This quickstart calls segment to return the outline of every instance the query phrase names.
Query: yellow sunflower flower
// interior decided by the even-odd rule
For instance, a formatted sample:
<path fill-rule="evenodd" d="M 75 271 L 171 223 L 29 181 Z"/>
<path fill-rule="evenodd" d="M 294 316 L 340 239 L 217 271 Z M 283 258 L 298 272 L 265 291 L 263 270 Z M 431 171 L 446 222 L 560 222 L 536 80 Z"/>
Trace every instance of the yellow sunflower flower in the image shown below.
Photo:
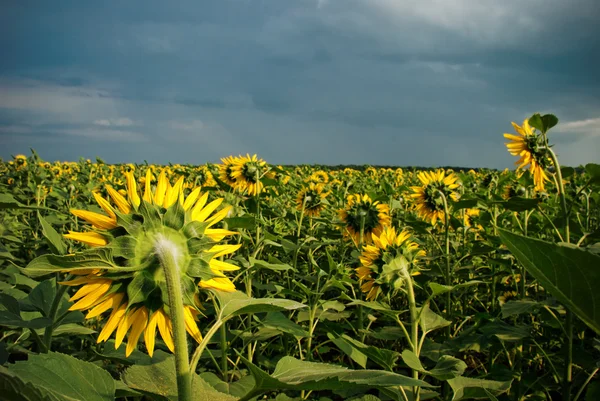
<path fill-rule="evenodd" d="M 513 127 L 519 135 L 504 133 L 504 137 L 511 141 L 505 144 L 510 154 L 519 158 L 515 164 L 518 169 L 526 169 L 529 165 L 529 170 L 533 176 L 536 191 L 544 191 L 545 187 L 545 182 L 549 180 L 545 171 L 546 167 L 552 162 L 545 156 L 545 152 L 540 148 L 543 144 L 541 142 L 541 138 L 537 136 L 529 124 L 528 119 L 525 119 L 522 126 L 518 126 L 516 123 L 512 122 Z"/>
<path fill-rule="evenodd" d="M 126 351 L 127 357 L 135 349 L 143 333 L 148 354 L 153 354 L 157 329 L 167 347 L 173 352 L 173 335 L 169 309 L 165 273 L 158 258 L 167 251 L 172 256 L 179 271 L 184 300 L 186 331 L 199 343 L 202 337 L 196 322 L 198 314 L 198 294 L 200 289 L 211 289 L 223 291 L 235 291 L 235 285 L 222 272 L 238 270 L 239 267 L 219 259 L 236 251 L 241 245 L 220 244 L 223 239 L 237 233 L 214 227 L 227 215 L 230 206 L 217 210 L 224 200 L 219 198 L 209 202 L 209 195 L 195 188 L 186 198 L 183 194 L 183 176 L 171 185 L 164 170 L 160 173 L 155 189 L 151 187 L 152 169 L 147 169 L 143 194 L 138 192 L 136 179 L 133 172 L 126 172 L 126 196 L 109 186 L 105 186 L 112 202 L 93 192 L 94 198 L 104 213 L 75 209 L 70 212 L 91 225 L 92 231 L 66 233 L 66 238 L 86 244 L 93 248 L 79 254 L 56 257 L 52 260 L 65 260 L 58 266 L 76 266 L 69 270 L 78 277 L 61 284 L 80 288 L 70 299 L 75 302 L 69 309 L 87 311 L 87 318 L 99 317 L 112 309 L 98 337 L 98 342 L 107 341 L 115 331 L 115 348 L 121 344 L 128 332 Z M 85 263 L 91 256 L 95 263 Z"/>
<path fill-rule="evenodd" d="M 221 159 L 222 163 L 224 163 L 218 166 L 219 170 L 219 179 L 224 182 L 231 187 L 235 187 L 236 183 L 236 179 L 233 175 L 233 168 L 237 161 L 237 158 L 233 156 L 229 156 Z"/>
<path fill-rule="evenodd" d="M 452 173 L 448 174 L 441 169 L 436 171 L 423 171 L 418 173 L 417 177 L 423 185 L 411 187 L 413 193 L 409 196 L 415 200 L 417 213 L 424 219 L 428 221 L 433 225 L 439 220 L 445 221 L 445 214 L 443 202 L 440 192 L 446 197 L 447 201 L 451 200 L 458 201 L 458 195 L 454 190 L 459 187 L 458 181 L 458 177 Z"/>
<path fill-rule="evenodd" d="M 402 281 L 402 275 L 399 276 L 393 268 L 385 265 L 393 259 L 402 255 L 407 261 L 411 262 L 420 257 L 425 256 L 425 250 L 420 250 L 417 243 L 411 240 L 411 236 L 409 232 L 405 230 L 399 233 L 392 227 L 385 227 L 381 234 L 372 236 L 373 244 L 364 246 L 360 257 L 359 258 L 361 266 L 356 269 L 357 275 L 361 284 L 361 289 L 366 295 L 367 300 L 371 301 L 376 299 L 382 287 L 390 286 L 393 283 L 398 286 L 398 280 Z"/>
<path fill-rule="evenodd" d="M 307 185 L 309 186 L 299 191 L 296 200 L 296 206 L 299 211 L 303 210 L 306 215 L 313 217 L 318 217 L 325 207 L 323 201 L 329 193 L 323 192 L 323 185 L 312 182 Z"/>
<path fill-rule="evenodd" d="M 19 154 L 14 157 L 14 163 L 16 170 L 20 170 L 26 168 L 27 166 L 27 158 L 25 155 Z"/>
<path fill-rule="evenodd" d="M 247 194 L 251 196 L 257 195 L 261 193 L 264 186 L 261 180 L 268 172 L 268 167 L 265 161 L 258 158 L 256 154 L 252 156 L 248 155 L 239 157 L 234 160 L 231 170 L 231 175 L 235 181 L 233 186 L 238 192 Z"/>
<path fill-rule="evenodd" d="M 391 221 L 389 207 L 388 205 L 379 203 L 378 201 L 372 201 L 368 195 L 361 195 L 356 194 L 347 196 L 347 203 L 346 208 L 339 211 L 339 216 L 344 224 L 343 226 L 344 236 L 352 239 L 356 245 L 360 245 L 360 239 L 361 227 L 363 232 L 363 243 L 370 243 L 372 240 L 372 234 L 378 235 L 382 231 L 384 227 L 390 225 Z"/>

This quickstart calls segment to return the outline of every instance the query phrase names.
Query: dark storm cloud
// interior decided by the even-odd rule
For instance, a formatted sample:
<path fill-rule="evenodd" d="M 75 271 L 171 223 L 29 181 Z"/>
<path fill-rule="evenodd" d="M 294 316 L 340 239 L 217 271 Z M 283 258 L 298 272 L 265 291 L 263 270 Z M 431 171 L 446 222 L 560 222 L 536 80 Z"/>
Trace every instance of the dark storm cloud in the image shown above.
<path fill-rule="evenodd" d="M 100 156 L 109 161 L 192 162 L 216 161 L 227 154 L 257 153 L 272 163 L 355 163 L 508 167 L 512 161 L 504 147 L 501 133 L 511 130 L 510 121 L 519 121 L 534 111 L 556 112 L 564 123 L 564 131 L 554 136 L 567 165 L 599 160 L 600 136 L 600 80 L 597 75 L 600 9 L 594 0 L 477 1 L 459 0 L 446 2 L 377 0 L 258 0 L 188 1 L 173 4 L 156 0 L 141 2 L 17 2 L 5 7 L 0 17 L 0 61 L 0 156 L 4 157 L 36 147 L 48 160 Z"/>

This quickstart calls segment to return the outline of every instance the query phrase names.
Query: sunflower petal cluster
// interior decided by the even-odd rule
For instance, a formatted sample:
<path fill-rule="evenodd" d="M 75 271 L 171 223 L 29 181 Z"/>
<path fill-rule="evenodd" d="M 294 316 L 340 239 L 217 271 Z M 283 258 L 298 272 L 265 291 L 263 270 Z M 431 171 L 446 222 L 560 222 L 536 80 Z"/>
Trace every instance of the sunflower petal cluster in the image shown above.
<path fill-rule="evenodd" d="M 550 162 L 544 150 L 544 141 L 541 135 L 537 135 L 529 124 L 529 120 L 525 119 L 521 127 L 512 121 L 512 126 L 519 135 L 505 133 L 503 136 L 511 142 L 505 143 L 510 154 L 519 158 L 515 163 L 517 170 L 522 169 L 528 169 L 532 175 L 536 191 L 545 191 L 545 182 L 549 180 L 545 171 Z"/>
<path fill-rule="evenodd" d="M 186 331 L 199 343 L 202 338 L 197 322 L 200 311 L 198 294 L 201 289 L 212 289 L 220 291 L 235 291 L 235 286 L 223 272 L 236 270 L 240 268 L 223 260 L 223 256 L 233 254 L 241 244 L 223 244 L 222 240 L 237 233 L 216 226 L 228 214 L 230 207 L 219 208 L 224 199 L 209 200 L 209 193 L 201 193 L 199 186 L 184 196 L 184 180 L 181 176 L 172 186 L 167 178 L 165 170 L 161 171 L 155 186 L 152 185 L 152 171 L 147 169 L 143 191 L 139 193 L 133 171 L 126 172 L 126 190 L 124 195 L 111 186 L 105 185 L 109 199 L 94 191 L 93 196 L 103 213 L 77 209 L 71 210 L 74 215 L 91 225 L 91 229 L 83 232 L 70 232 L 64 237 L 93 247 L 78 254 L 62 257 L 74 267 L 68 270 L 77 277 L 61 284 L 80 288 L 71 298 L 74 303 L 70 310 L 87 311 L 86 318 L 101 318 L 110 312 L 98 337 L 98 342 L 106 341 L 115 333 L 115 347 L 119 347 L 128 333 L 126 356 L 135 349 L 142 334 L 149 354 L 153 354 L 157 330 L 167 347 L 173 352 L 173 335 L 165 276 L 158 255 L 169 253 L 176 263 L 183 291 Z"/>
<path fill-rule="evenodd" d="M 411 186 L 413 192 L 410 196 L 414 200 L 417 213 L 424 219 L 428 221 L 433 225 L 439 220 L 445 221 L 444 201 L 441 195 L 443 194 L 447 201 L 451 200 L 458 201 L 458 194 L 455 190 L 459 187 L 458 178 L 453 172 L 448 173 L 441 169 L 436 171 L 423 171 L 418 173 L 417 176 L 422 185 L 420 186 Z"/>
<path fill-rule="evenodd" d="M 219 178 L 239 193 L 246 194 L 252 196 L 260 194 L 264 188 L 264 183 L 261 181 L 263 177 L 274 178 L 274 174 L 271 173 L 268 165 L 263 159 L 259 159 L 256 154 L 251 156 L 248 154 L 245 156 L 239 156 L 237 157 L 231 156 L 221 159 L 223 163 L 219 167 Z"/>
<path fill-rule="evenodd" d="M 362 243 L 368 243 L 372 242 L 372 236 L 380 234 L 386 226 L 391 224 L 390 210 L 388 204 L 383 204 L 378 201 L 373 201 L 368 195 L 352 194 L 347 197 L 346 207 L 339 211 L 339 216 L 343 223 L 344 236 L 352 239 L 356 245 L 361 244 L 361 231 L 363 236 Z"/>
<path fill-rule="evenodd" d="M 398 267 L 391 263 L 394 259 L 401 258 L 409 264 L 415 261 L 419 258 L 425 256 L 425 250 L 419 249 L 419 245 L 411 239 L 411 235 L 406 229 L 398 233 L 394 227 L 385 227 L 380 235 L 372 234 L 373 243 L 365 246 L 359 258 L 361 265 L 356 270 L 357 275 L 361 283 L 361 289 L 366 295 L 368 301 L 374 300 L 379 294 L 381 289 L 393 284 L 396 289 L 401 286 L 405 276 L 404 272 L 398 271 Z"/>
<path fill-rule="evenodd" d="M 311 182 L 307 186 L 300 190 L 296 198 L 296 208 L 300 211 L 304 210 L 305 214 L 312 217 L 317 217 L 324 209 L 326 205 L 324 201 L 328 194 L 327 192 L 324 192 L 324 185 Z"/>

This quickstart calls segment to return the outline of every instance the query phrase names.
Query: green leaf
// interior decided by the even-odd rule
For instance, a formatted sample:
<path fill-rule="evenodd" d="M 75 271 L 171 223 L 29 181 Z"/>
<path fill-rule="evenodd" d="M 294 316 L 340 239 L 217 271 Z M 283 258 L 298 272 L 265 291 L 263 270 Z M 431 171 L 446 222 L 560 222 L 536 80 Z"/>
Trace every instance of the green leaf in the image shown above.
<path fill-rule="evenodd" d="M 495 396 L 507 392 L 510 388 L 513 380 L 504 382 L 498 381 L 494 381 L 462 377 L 458 377 L 447 381 L 448 382 L 454 393 L 452 401 L 458 401 L 463 399 L 467 400 L 474 399 L 489 399 L 489 395 L 490 393 Z"/>
<path fill-rule="evenodd" d="M 247 401 L 259 395 L 270 391 L 290 389 L 297 390 L 311 390 L 315 391 L 324 390 L 334 391 L 339 390 L 348 390 L 354 388 L 358 390 L 366 390 L 370 388 L 376 388 L 381 389 L 394 386 L 410 386 L 433 387 L 426 382 L 391 372 L 379 370 L 353 370 L 345 367 L 323 363 L 301 361 L 290 356 L 286 356 L 280 359 L 272 375 L 265 372 L 240 355 L 241 359 L 255 378 L 255 388 L 238 401 Z"/>
<path fill-rule="evenodd" d="M 88 269 L 101 269 L 110 272 L 116 272 L 120 273 L 131 272 L 142 269 L 144 266 L 127 267 L 119 266 L 112 261 L 112 251 L 108 248 L 94 248 L 78 254 L 61 256 L 55 255 L 43 255 L 36 258 L 28 264 L 26 268 L 21 269 L 22 273 L 30 277 L 38 277 L 59 271 L 74 271 Z"/>
<path fill-rule="evenodd" d="M 52 210 L 44 207 L 28 206 L 23 204 L 14 198 L 11 194 L 7 193 L 0 193 L 0 209 L 13 209 L 36 210 Z"/>
<path fill-rule="evenodd" d="M 520 197 L 511 197 L 508 201 L 500 202 L 493 202 L 501 205 L 508 210 L 512 211 L 516 211 L 518 212 L 531 210 L 536 208 L 539 203 L 541 202 L 541 198 L 532 198 L 534 199 Z"/>
<path fill-rule="evenodd" d="M 161 396 L 171 401 L 178 401 L 177 384 L 174 356 L 170 355 L 160 362 L 149 365 L 135 365 L 127 369 L 123 375 L 122 379 L 127 386 L 144 394 L 153 394 Z M 194 373 L 192 381 L 192 393 L 195 394 L 194 401 L 233 401 L 237 398 L 217 391 L 199 376 Z M 157 353 L 162 353 L 162 351 L 157 351 Z"/>
<path fill-rule="evenodd" d="M 142 271 L 136 272 L 133 279 L 127 286 L 127 295 L 129 304 L 131 305 L 145 301 L 148 297 L 151 292 L 156 288 L 156 283 L 151 273 L 147 271 L 143 270 Z"/>
<path fill-rule="evenodd" d="M 534 312 L 538 309 L 544 305 L 542 303 L 531 300 L 515 300 L 513 301 L 509 301 L 501 306 L 502 317 L 505 318 L 517 315 Z"/>
<path fill-rule="evenodd" d="M 266 327 L 272 328 L 280 331 L 286 333 L 291 334 L 297 337 L 308 337 L 308 332 L 304 330 L 301 326 L 297 324 L 292 321 L 281 312 L 271 312 L 266 314 L 266 317 L 262 320 L 262 324 Z"/>
<path fill-rule="evenodd" d="M 484 283 L 483 281 L 477 280 L 473 280 L 468 282 L 463 283 L 453 286 L 444 285 L 433 282 L 427 283 L 432 291 L 432 296 L 435 296 L 450 292 L 456 289 L 467 287 Z"/>
<path fill-rule="evenodd" d="M 424 332 L 428 333 L 437 329 L 445 327 L 452 323 L 432 311 L 431 310 L 428 304 L 424 305 L 420 314 L 419 324 Z"/>
<path fill-rule="evenodd" d="M 246 215 L 244 216 L 227 218 L 223 220 L 227 225 L 227 229 L 243 229 L 252 230 L 255 226 L 255 217 L 252 215 Z"/>
<path fill-rule="evenodd" d="M 49 400 L 60 400 L 113 401 L 115 397 L 115 384 L 110 374 L 94 364 L 76 359 L 68 355 L 52 352 L 46 354 L 30 355 L 28 361 L 20 361 L 8 367 L 9 375 L 16 377 L 21 381 L 45 396 Z"/>
<path fill-rule="evenodd" d="M 500 236 L 503 242 L 536 280 L 549 292 L 576 314 L 581 320 L 598 333 L 600 333 L 600 294 L 594 284 L 600 282 L 600 257 L 584 250 L 568 245 L 555 244 L 518 235 L 505 230 L 499 230 Z"/>
<path fill-rule="evenodd" d="M 281 263 L 280 261 L 273 257 L 269 257 L 269 262 L 267 262 L 250 257 L 249 260 L 251 266 L 257 266 L 266 269 L 276 271 L 282 271 L 293 270 L 293 267 L 288 264 Z"/>
<path fill-rule="evenodd" d="M 4 401 L 62 401 L 63 399 L 58 397 L 51 393 L 25 382 L 18 377 L 3 366 L 0 366 L 0 392 L 2 395 Z"/>
<path fill-rule="evenodd" d="M 27 298 L 28 302 L 32 305 L 45 316 L 49 315 L 51 306 L 56 294 L 55 281 L 54 279 L 50 279 L 41 282 L 30 292 Z"/>
<path fill-rule="evenodd" d="M 534 128 L 535 128 L 541 132 L 545 132 L 544 129 L 544 124 L 541 115 L 538 113 L 534 113 L 528 120 L 530 126 Z"/>
<path fill-rule="evenodd" d="M 558 119 L 555 115 L 551 114 L 546 114 L 541 117 L 542 119 L 544 129 L 543 132 L 547 132 L 548 131 L 553 127 L 557 125 L 559 120 Z"/>
<path fill-rule="evenodd" d="M 52 252 L 56 254 L 63 255 L 67 253 L 67 250 L 64 243 L 61 235 L 43 218 L 38 211 L 38 219 L 42 227 L 42 232 Z"/>
<path fill-rule="evenodd" d="M 439 380 L 443 381 L 455 378 L 460 376 L 463 374 L 467 367 L 466 363 L 458 359 L 448 355 L 441 356 L 437 362 L 435 367 L 429 371 L 424 368 L 419 359 L 413 351 L 407 349 L 402 352 L 402 358 L 406 365 L 412 369 L 431 376 Z"/>
<path fill-rule="evenodd" d="M 284 299 L 268 298 L 251 298 L 239 291 L 229 293 L 220 291 L 214 291 L 217 297 L 221 306 L 219 317 L 222 320 L 227 320 L 233 317 L 249 313 L 272 312 L 287 310 L 293 310 L 306 307 L 306 305 L 293 301 Z"/>
<path fill-rule="evenodd" d="M 600 183 L 600 165 L 598 164 L 590 163 L 585 166 L 586 173 L 587 172 L 589 176 L 590 174 L 590 183 Z"/>
<path fill-rule="evenodd" d="M 217 391 L 237 397 L 242 397 L 253 389 L 255 385 L 255 379 L 251 376 L 244 376 L 234 382 L 224 382 L 212 372 L 205 372 L 198 375 L 204 380 L 213 387 Z"/>
<path fill-rule="evenodd" d="M 574 175 L 575 171 L 575 169 L 571 167 L 566 166 L 562 166 L 564 167 L 561 167 L 561 174 L 563 179 L 566 179 Z"/>
<path fill-rule="evenodd" d="M 364 365 L 360 364 L 359 361 L 352 358 L 352 354 L 358 352 L 388 371 L 392 371 L 400 354 L 394 351 L 373 346 L 367 345 L 345 334 L 339 335 L 332 333 L 327 333 L 328 337 L 343 351 L 354 360 L 362 367 L 366 368 L 366 360 Z"/>

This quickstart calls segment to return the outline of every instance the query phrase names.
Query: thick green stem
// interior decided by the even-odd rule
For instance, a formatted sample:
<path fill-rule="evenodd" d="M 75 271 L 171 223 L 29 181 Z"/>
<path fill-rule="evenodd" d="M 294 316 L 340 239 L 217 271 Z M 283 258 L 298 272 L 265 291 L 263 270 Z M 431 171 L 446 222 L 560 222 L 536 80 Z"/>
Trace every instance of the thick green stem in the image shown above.
<path fill-rule="evenodd" d="M 450 262 L 450 244 L 449 231 L 450 219 L 449 210 L 448 206 L 447 199 L 443 192 L 438 191 L 441 196 L 443 202 L 444 210 L 445 238 L 445 262 L 446 260 L 445 274 L 446 286 L 452 286 L 452 280 Z M 451 291 L 446 292 L 446 319 L 451 322 L 452 320 L 452 304 Z M 446 336 L 449 340 L 451 336 L 451 325 L 446 326 Z"/>
<path fill-rule="evenodd" d="M 160 237 L 155 245 L 155 250 L 161 266 L 164 272 L 168 293 L 170 316 L 173 329 L 173 337 L 175 349 L 175 363 L 177 379 L 178 400 L 183 401 L 191 401 L 192 397 L 191 376 L 190 371 L 187 339 L 186 335 L 183 296 L 181 285 L 180 270 L 178 264 L 179 248 L 165 237 Z"/>
<path fill-rule="evenodd" d="M 227 325 L 223 324 L 220 329 L 220 333 L 221 359 L 221 369 L 223 376 L 223 380 L 228 383 L 228 362 L 227 345 L 227 341 L 226 326 Z"/>
<path fill-rule="evenodd" d="M 55 322 L 56 324 L 56 316 L 63 297 L 68 287 L 66 286 L 57 284 L 58 287 L 50 309 L 48 317 L 52 320 L 52 324 L 46 327 L 43 338 L 46 351 L 47 352 L 51 350 L 52 338 Z M 64 281 L 69 281 L 73 275 L 69 274 Z M 58 282 L 58 274 L 56 279 Z"/>
<path fill-rule="evenodd" d="M 404 275 L 407 285 L 408 300 L 411 319 L 411 334 L 412 350 L 417 357 L 419 357 L 419 345 L 418 328 L 419 312 L 417 308 L 415 296 L 413 282 L 407 270 L 406 272 L 405 270 Z M 420 394 L 420 387 L 413 387 L 413 400 L 418 401 Z M 419 372 L 413 369 L 413 378 L 418 379 L 419 377 Z"/>

